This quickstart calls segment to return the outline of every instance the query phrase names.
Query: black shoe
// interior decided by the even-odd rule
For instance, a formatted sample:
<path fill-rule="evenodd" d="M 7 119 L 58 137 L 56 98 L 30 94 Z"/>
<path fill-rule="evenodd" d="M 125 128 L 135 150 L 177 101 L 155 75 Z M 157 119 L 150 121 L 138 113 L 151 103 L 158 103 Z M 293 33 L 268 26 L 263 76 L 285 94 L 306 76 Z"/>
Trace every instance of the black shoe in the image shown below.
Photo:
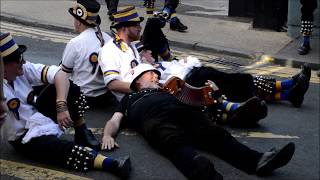
<path fill-rule="evenodd" d="M 255 125 L 259 120 L 264 118 L 267 116 L 268 110 L 267 106 L 265 102 L 266 101 L 262 101 L 257 97 L 252 97 L 245 102 L 240 104 L 240 106 L 232 112 L 228 114 L 228 116 L 227 123 L 233 126 L 248 126 Z"/>
<path fill-rule="evenodd" d="M 302 44 L 298 49 L 299 56 L 300 55 L 304 55 L 308 54 L 310 50 L 311 50 L 310 45 L 304 45 Z"/>
<path fill-rule="evenodd" d="M 129 156 L 125 156 L 123 157 L 122 157 L 115 159 L 111 162 L 110 168 L 110 172 L 122 178 L 123 179 L 127 179 L 129 177 L 131 170 L 131 161 Z"/>
<path fill-rule="evenodd" d="M 188 29 L 188 27 L 182 24 L 180 20 L 178 18 L 174 21 L 170 21 L 170 29 L 175 31 L 184 32 Z"/>
<path fill-rule="evenodd" d="M 101 149 L 101 145 L 97 139 L 95 137 L 92 132 L 88 129 L 79 129 L 75 128 L 75 134 L 74 138 L 75 144 L 83 146 L 89 147 L 95 150 L 95 151 L 99 151 Z"/>
<path fill-rule="evenodd" d="M 292 77 L 296 84 L 290 89 L 289 94 L 289 100 L 293 105 L 295 107 L 300 107 L 303 102 L 304 98 L 304 95 L 307 91 L 309 87 L 309 83 L 311 75 L 311 69 L 305 64 L 304 64 L 301 71 L 297 74 Z"/>
<path fill-rule="evenodd" d="M 269 151 L 264 153 L 259 161 L 257 165 L 256 172 L 257 175 L 259 176 L 263 176 L 271 174 L 272 171 L 285 165 L 290 161 L 293 155 L 295 150 L 295 146 L 294 143 L 291 142 L 282 148 L 283 149 L 278 150 L 274 148 Z"/>
<path fill-rule="evenodd" d="M 188 177 L 188 179 L 193 180 L 223 180 L 223 176 L 215 170 L 214 166 L 210 160 L 200 155 L 197 155 L 193 160 L 194 171 L 191 173 L 191 177 Z"/>
<path fill-rule="evenodd" d="M 296 83 L 297 81 L 298 80 L 300 75 L 303 74 L 307 76 L 308 81 L 310 80 L 311 76 L 311 69 L 308 65 L 307 63 L 306 63 L 302 65 L 301 70 L 300 72 L 293 76 L 292 77 L 295 81 Z"/>

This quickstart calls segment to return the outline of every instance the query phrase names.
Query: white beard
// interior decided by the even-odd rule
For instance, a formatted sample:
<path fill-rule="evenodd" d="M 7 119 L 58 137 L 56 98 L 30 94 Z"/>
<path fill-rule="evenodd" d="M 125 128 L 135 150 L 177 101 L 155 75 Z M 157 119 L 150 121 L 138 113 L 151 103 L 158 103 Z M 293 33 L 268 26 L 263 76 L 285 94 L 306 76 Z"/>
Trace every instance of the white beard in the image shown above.
<path fill-rule="evenodd" d="M 140 85 L 140 89 L 143 89 L 150 88 L 152 89 L 155 88 L 153 89 L 160 88 L 159 84 L 153 81 L 152 82 L 148 81 L 147 82 L 143 82 L 138 85 Z"/>

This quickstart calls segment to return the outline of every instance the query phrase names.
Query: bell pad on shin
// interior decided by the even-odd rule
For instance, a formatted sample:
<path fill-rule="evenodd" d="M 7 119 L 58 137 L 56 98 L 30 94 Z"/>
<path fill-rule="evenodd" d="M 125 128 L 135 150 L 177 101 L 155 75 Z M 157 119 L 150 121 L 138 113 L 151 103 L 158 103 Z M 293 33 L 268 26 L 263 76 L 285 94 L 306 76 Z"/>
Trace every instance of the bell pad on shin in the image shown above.
<path fill-rule="evenodd" d="M 70 155 L 66 162 L 67 166 L 71 169 L 78 170 L 76 171 L 81 171 L 85 172 L 93 168 L 93 164 L 94 160 L 97 155 L 97 153 L 96 153 L 89 148 L 81 146 L 75 145 L 71 151 Z"/>
<path fill-rule="evenodd" d="M 273 95 L 274 95 L 276 91 L 275 86 L 276 81 L 275 78 L 266 77 L 262 76 L 255 76 L 253 82 L 254 82 L 255 92 L 258 97 L 264 100 L 270 101 L 271 99 L 272 101 Z"/>

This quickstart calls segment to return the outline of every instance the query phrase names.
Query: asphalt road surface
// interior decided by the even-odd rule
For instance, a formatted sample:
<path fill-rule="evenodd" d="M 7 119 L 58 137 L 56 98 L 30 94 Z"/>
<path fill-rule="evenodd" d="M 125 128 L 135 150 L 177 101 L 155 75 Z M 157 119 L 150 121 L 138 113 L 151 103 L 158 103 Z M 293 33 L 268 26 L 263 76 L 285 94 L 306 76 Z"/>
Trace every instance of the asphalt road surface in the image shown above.
<path fill-rule="evenodd" d="M 301 108 L 293 108 L 290 103 L 273 103 L 268 105 L 269 112 L 267 118 L 261 120 L 258 126 L 247 129 L 238 129 L 226 127 L 239 141 L 259 151 L 266 151 L 274 147 L 281 147 L 290 141 L 296 143 L 296 151 L 294 157 L 288 165 L 274 172 L 271 177 L 261 178 L 254 175 L 249 175 L 234 168 L 230 165 L 210 154 L 205 152 L 200 152 L 210 158 L 214 163 L 217 170 L 223 174 L 225 179 L 234 180 L 234 179 L 241 180 L 271 179 L 280 180 L 315 180 L 319 179 L 319 91 L 319 77 L 316 77 L 316 72 L 312 72 L 311 84 L 309 90 L 305 96 L 305 101 Z M 152 149 L 141 136 L 133 131 L 125 130 L 118 135 L 117 140 L 121 147 L 112 152 L 101 152 L 104 154 L 114 156 L 130 155 L 133 165 L 133 169 L 130 180 L 184 180 L 185 178 L 167 159 L 160 155 L 157 151 Z M 66 170 L 59 167 L 40 163 L 26 159 L 15 152 L 7 142 L 1 140 L 0 165 L 1 174 L 0 179 L 106 179 L 111 180 L 119 178 L 107 172 L 97 171 L 91 171 L 87 173 L 83 173 Z M 1 32 L 10 32 L 15 36 L 17 43 L 27 45 L 28 49 L 25 55 L 25 59 L 34 62 L 48 64 L 59 64 L 66 42 L 75 35 L 61 32 L 56 32 L 35 28 L 1 22 Z M 243 59 L 217 54 L 198 52 L 172 47 L 174 54 L 179 57 L 189 55 L 197 56 L 205 65 L 212 66 L 225 71 L 240 71 L 256 74 L 274 76 L 278 78 L 282 78 L 289 77 L 299 71 L 299 69 L 284 67 L 259 61 L 248 59 Z M 111 100 L 106 103 L 106 108 L 89 110 L 86 115 L 89 127 L 94 131 L 96 136 L 101 140 L 102 130 L 106 121 L 111 115 L 117 103 Z M 73 132 L 70 131 L 62 138 L 73 140 Z"/>

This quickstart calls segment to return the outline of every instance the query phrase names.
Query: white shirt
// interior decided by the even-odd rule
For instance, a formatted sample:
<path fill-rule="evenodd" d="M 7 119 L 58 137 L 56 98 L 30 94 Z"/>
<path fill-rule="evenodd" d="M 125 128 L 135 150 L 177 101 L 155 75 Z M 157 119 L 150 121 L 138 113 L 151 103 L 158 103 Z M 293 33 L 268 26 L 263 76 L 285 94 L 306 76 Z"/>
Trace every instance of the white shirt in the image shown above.
<path fill-rule="evenodd" d="M 31 138 L 36 137 L 43 135 L 56 135 L 58 136 L 62 134 L 60 129 L 57 124 L 47 117 L 43 115 L 36 110 L 34 106 L 29 104 L 28 101 L 33 101 L 33 96 L 31 96 L 32 90 L 33 92 L 32 86 L 42 85 L 46 83 L 54 84 L 54 79 L 55 75 L 60 68 L 57 66 L 50 66 L 50 67 L 40 64 L 35 64 L 27 62 L 23 66 L 24 75 L 17 77 L 13 83 L 14 88 L 10 85 L 9 85 L 5 79 L 3 85 L 4 89 L 4 93 L 9 110 L 8 115 L 1 129 L 1 135 L 10 141 L 14 141 L 26 131 L 26 129 L 30 129 L 23 139 L 24 143 L 28 142 Z"/>
<path fill-rule="evenodd" d="M 98 54 L 101 48 L 101 44 L 99 40 L 96 35 L 96 32 L 94 28 L 88 28 L 76 37 L 70 40 L 65 49 L 63 54 L 62 61 L 62 68 L 65 72 L 70 73 L 70 79 L 81 88 L 82 92 L 87 96 L 96 97 L 105 93 L 106 93 L 107 89 L 103 79 L 103 75 L 99 67 L 98 60 Z M 108 34 L 102 33 L 105 43 L 112 39 Z"/>
<path fill-rule="evenodd" d="M 123 42 L 124 47 L 125 45 L 125 50 L 121 50 L 114 42 L 115 41 L 110 41 L 102 47 L 100 52 L 99 55 L 99 63 L 103 72 L 105 85 L 106 84 L 107 86 L 111 81 L 116 80 L 120 80 L 126 82 L 132 82 L 133 78 L 132 71 L 132 69 L 140 63 L 141 63 L 141 59 L 139 54 L 134 44 L 132 42 L 129 46 Z M 116 97 L 119 101 L 123 98 L 124 94 L 119 92 L 112 91 L 112 92 Z"/>
<path fill-rule="evenodd" d="M 187 58 L 178 60 L 168 61 L 164 61 L 157 63 L 158 65 L 154 66 L 161 72 L 160 83 L 164 83 L 170 78 L 173 76 L 175 76 L 185 80 L 185 76 L 195 67 L 200 67 L 201 65 L 200 61 L 196 57 L 188 56 Z"/>

